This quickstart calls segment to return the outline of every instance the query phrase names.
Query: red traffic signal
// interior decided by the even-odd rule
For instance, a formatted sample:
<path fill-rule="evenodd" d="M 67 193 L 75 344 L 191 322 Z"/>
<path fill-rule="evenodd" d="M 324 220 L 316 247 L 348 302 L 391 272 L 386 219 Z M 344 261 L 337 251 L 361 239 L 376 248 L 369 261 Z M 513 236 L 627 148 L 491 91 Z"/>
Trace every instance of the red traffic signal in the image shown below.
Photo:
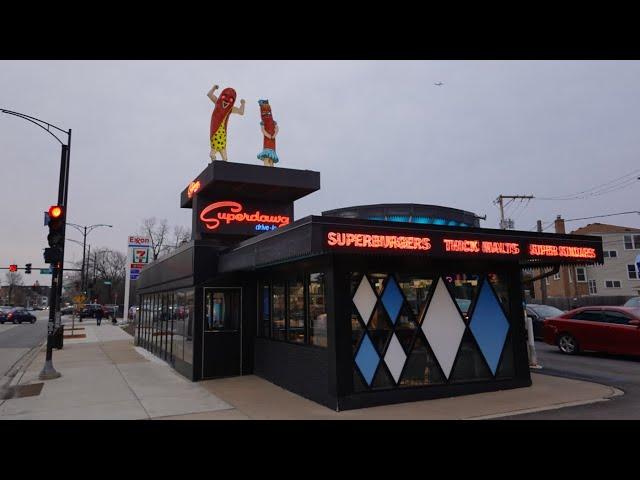
<path fill-rule="evenodd" d="M 56 206 L 51 206 L 48 211 L 49 217 L 52 219 L 56 219 L 62 216 L 63 212 L 63 208 L 58 205 L 54 205 Z"/>
<path fill-rule="evenodd" d="M 18 268 L 19 267 L 15 264 L 11 264 L 9 267 L 9 271 L 12 272 L 17 272 Z"/>

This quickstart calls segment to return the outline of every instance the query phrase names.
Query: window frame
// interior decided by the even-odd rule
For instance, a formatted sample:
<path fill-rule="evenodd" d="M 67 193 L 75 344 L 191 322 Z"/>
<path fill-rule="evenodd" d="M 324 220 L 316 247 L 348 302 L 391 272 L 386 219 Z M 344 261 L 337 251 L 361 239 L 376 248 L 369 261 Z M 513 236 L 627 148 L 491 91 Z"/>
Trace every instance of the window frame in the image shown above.
<path fill-rule="evenodd" d="M 628 279 L 632 280 L 636 280 L 639 279 L 639 273 L 635 264 L 627 264 L 627 271 Z M 631 276 L 632 272 L 634 276 Z"/>
<path fill-rule="evenodd" d="M 587 283 L 587 275 L 586 268 L 584 267 L 575 267 L 576 284 L 577 283 Z M 584 279 L 585 280 L 580 280 L 579 278 L 581 275 Z M 583 272 L 580 276 L 579 270 Z"/>
<path fill-rule="evenodd" d="M 606 288 L 620 288 L 622 287 L 621 282 L 620 280 L 612 280 L 608 279 L 610 280 L 604 280 L 605 289 Z M 607 282 L 611 282 L 611 285 L 613 286 L 607 286 Z M 615 286 L 616 281 L 618 284 L 618 286 Z"/>
<path fill-rule="evenodd" d="M 553 275 L 553 280 L 559 280 L 561 279 L 560 274 L 560 272 L 557 273 Z"/>
<path fill-rule="evenodd" d="M 595 279 L 588 279 L 587 281 L 589 293 L 590 295 L 594 295 L 597 294 L 597 283 Z"/>

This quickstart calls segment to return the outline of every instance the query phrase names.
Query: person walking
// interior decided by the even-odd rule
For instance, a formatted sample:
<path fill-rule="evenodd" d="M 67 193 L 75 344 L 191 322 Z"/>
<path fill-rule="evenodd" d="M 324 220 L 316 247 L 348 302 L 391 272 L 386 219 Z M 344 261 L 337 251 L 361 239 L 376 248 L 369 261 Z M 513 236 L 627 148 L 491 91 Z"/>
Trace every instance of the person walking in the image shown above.
<path fill-rule="evenodd" d="M 103 316 L 103 310 L 101 309 L 97 309 L 95 313 L 96 323 L 99 327 L 101 324 L 101 323 Z"/>

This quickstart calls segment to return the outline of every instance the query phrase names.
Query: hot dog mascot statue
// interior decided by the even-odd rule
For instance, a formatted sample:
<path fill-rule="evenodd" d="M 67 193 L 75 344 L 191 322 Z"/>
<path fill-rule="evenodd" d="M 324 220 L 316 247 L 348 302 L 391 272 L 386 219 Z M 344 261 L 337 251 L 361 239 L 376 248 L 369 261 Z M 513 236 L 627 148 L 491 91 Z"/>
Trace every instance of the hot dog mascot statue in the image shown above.
<path fill-rule="evenodd" d="M 227 126 L 229 117 L 232 112 L 244 116 L 245 102 L 244 98 L 240 100 L 241 105 L 238 109 L 234 105 L 236 98 L 236 91 L 232 88 L 225 88 L 217 98 L 214 92 L 219 88 L 217 84 L 206 94 L 215 105 L 211 118 L 210 129 L 210 143 L 211 149 L 210 153 L 211 163 L 216 159 L 216 153 L 220 153 L 222 160 L 228 161 L 226 148 L 227 138 Z"/>
<path fill-rule="evenodd" d="M 275 138 L 279 130 L 277 124 L 273 119 L 271 109 L 268 100 L 258 100 L 261 118 L 261 128 L 263 135 L 263 149 L 257 156 L 258 159 L 263 160 L 265 166 L 269 166 L 274 167 L 274 164 L 280 162 L 276 153 L 276 143 Z"/>

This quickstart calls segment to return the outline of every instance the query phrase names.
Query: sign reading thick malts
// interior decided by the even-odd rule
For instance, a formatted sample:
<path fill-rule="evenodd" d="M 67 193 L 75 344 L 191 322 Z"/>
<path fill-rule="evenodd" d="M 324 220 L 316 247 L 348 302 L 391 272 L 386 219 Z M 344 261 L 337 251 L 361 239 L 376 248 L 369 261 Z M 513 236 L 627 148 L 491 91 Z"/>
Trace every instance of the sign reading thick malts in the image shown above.
<path fill-rule="evenodd" d="M 254 235 L 260 232 L 274 230 L 292 223 L 292 207 L 288 205 L 266 204 L 261 204 L 257 202 L 239 202 L 231 200 L 223 200 L 204 204 L 198 216 L 202 233 L 210 234 Z"/>

